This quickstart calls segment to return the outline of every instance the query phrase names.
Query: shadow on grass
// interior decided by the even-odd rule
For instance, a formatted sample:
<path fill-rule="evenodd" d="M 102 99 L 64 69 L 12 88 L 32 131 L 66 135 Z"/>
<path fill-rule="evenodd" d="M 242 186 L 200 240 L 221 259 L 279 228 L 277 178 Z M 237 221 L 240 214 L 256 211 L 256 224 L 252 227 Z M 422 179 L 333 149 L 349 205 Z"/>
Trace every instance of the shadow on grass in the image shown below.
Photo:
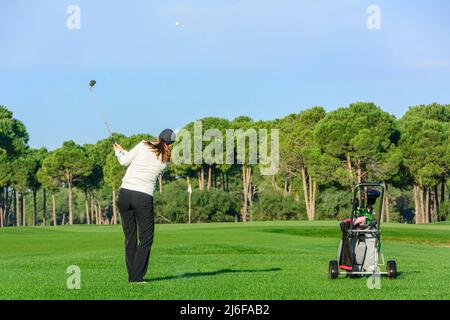
<path fill-rule="evenodd" d="M 153 282 L 169 280 L 177 279 L 192 278 L 196 277 L 215 276 L 222 274 L 235 273 L 250 273 L 269 272 L 273 272 L 280 271 L 283 269 L 279 268 L 271 268 L 271 269 L 249 270 L 243 270 L 223 269 L 215 271 L 205 272 L 190 273 L 186 273 L 178 275 L 161 277 L 152 279 L 147 280 Z"/>
<path fill-rule="evenodd" d="M 409 271 L 407 272 L 397 272 L 397 274 L 396 278 L 391 279 L 386 276 L 383 276 L 384 279 L 388 279 L 392 280 L 401 279 L 406 275 L 408 276 L 412 274 L 419 274 L 422 272 L 418 271 Z M 349 276 L 341 277 L 338 279 L 367 279 L 372 276 L 368 275 L 352 275 L 354 276 Z"/>
<path fill-rule="evenodd" d="M 397 278 L 404 278 L 405 276 L 408 277 L 409 275 L 413 275 L 423 273 L 420 271 L 414 270 L 416 271 L 410 271 L 404 272 L 406 271 L 399 272 L 398 270 L 397 274 Z"/>

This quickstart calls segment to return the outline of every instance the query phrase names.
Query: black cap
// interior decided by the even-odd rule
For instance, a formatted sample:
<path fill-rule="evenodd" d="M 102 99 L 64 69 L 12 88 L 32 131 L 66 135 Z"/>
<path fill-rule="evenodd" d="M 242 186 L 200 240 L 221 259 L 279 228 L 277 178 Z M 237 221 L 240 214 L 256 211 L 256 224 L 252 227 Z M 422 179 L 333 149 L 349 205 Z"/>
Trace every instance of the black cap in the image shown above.
<path fill-rule="evenodd" d="M 374 205 L 376 201 L 377 198 L 381 196 L 381 192 L 380 191 L 371 189 L 372 190 L 368 190 L 367 194 L 368 198 L 367 204 L 370 205 Z"/>
<path fill-rule="evenodd" d="M 176 139 L 176 135 L 174 131 L 170 129 L 164 129 L 159 136 L 160 140 L 164 141 L 166 144 L 170 145 L 174 143 Z"/>

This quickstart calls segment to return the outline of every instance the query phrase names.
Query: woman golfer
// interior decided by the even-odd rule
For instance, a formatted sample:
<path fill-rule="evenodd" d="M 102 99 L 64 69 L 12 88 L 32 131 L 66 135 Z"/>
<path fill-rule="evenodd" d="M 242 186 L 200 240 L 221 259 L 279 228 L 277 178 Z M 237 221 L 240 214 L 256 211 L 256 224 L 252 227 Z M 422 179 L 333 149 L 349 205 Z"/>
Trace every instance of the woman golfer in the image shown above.
<path fill-rule="evenodd" d="M 120 212 L 125 239 L 126 263 L 129 276 L 129 282 L 134 283 L 145 283 L 144 277 L 147 272 L 154 235 L 153 193 L 155 188 L 156 181 L 171 159 L 171 147 L 175 139 L 175 134 L 171 129 L 166 129 L 159 136 L 156 142 L 142 141 L 129 152 L 125 150 L 118 144 L 114 144 L 114 149 L 119 162 L 124 166 L 129 166 L 125 175 L 119 192 L 117 204 Z M 139 245 L 136 237 L 139 232 Z"/>

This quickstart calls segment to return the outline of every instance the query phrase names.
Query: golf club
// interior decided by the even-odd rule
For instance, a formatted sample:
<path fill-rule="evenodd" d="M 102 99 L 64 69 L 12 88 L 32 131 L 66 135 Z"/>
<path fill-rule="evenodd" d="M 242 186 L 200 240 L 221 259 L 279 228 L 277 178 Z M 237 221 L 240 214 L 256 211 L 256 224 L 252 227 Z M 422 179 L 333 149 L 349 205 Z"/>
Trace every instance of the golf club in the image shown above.
<path fill-rule="evenodd" d="M 113 136 L 113 133 L 108 122 L 108 119 L 105 110 L 103 106 L 98 100 L 95 95 L 93 90 L 97 82 L 96 80 L 92 80 L 89 82 L 89 86 L 90 96 L 93 98 L 96 109 L 99 117 L 103 122 L 106 128 L 109 135 L 112 139 L 113 143 L 117 143 L 116 142 Z"/>

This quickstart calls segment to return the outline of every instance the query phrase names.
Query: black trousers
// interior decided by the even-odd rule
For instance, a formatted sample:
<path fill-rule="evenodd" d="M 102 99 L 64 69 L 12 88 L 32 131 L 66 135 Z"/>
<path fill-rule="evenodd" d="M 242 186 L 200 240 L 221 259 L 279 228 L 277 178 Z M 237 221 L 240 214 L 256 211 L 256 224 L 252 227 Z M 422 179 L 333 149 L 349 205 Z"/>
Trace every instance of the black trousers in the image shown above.
<path fill-rule="evenodd" d="M 130 282 L 140 282 L 144 281 L 144 276 L 146 275 L 149 263 L 151 250 L 154 238 L 154 222 L 153 197 L 147 194 L 135 191 L 124 189 L 120 189 L 117 203 L 120 213 L 122 221 L 122 225 L 125 236 L 125 248 L 126 264 Z M 137 235 L 139 235 L 139 245 L 138 243 Z"/>

